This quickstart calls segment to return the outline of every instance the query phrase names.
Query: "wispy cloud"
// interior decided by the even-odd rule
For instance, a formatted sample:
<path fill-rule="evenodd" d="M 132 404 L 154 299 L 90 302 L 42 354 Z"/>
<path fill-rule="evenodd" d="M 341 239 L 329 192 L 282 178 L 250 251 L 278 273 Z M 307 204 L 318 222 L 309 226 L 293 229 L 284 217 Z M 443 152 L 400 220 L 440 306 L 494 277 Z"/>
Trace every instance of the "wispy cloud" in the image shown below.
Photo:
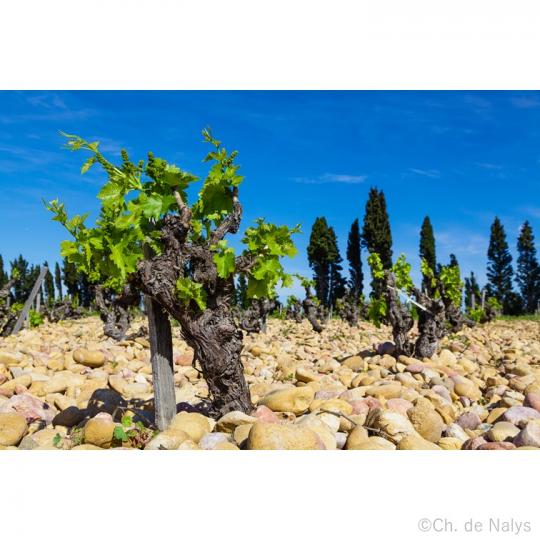
<path fill-rule="evenodd" d="M 63 110 L 67 109 L 67 105 L 65 103 L 57 94 L 48 92 L 49 93 L 31 95 L 27 97 L 27 102 L 31 105 L 35 107 L 39 107 L 47 109 L 58 109 Z"/>
<path fill-rule="evenodd" d="M 540 218 L 540 207 L 534 207 L 528 206 L 530 207 L 525 207 L 521 209 L 526 214 L 536 218 Z"/>
<path fill-rule="evenodd" d="M 298 177 L 294 178 L 295 182 L 299 183 L 310 184 L 323 184 L 330 183 L 353 184 L 358 184 L 362 183 L 366 180 L 367 176 L 365 175 L 337 174 L 333 173 L 326 173 L 322 175 L 315 178 L 303 177 Z"/>
<path fill-rule="evenodd" d="M 500 165 L 488 162 L 478 162 L 477 161 L 476 166 L 484 169 L 500 171 L 503 167 Z"/>
<path fill-rule="evenodd" d="M 439 178 L 441 175 L 440 171 L 436 169 L 427 169 L 413 168 L 409 168 L 408 171 L 413 174 L 427 177 L 432 178 Z"/>
<path fill-rule="evenodd" d="M 14 172 L 17 170 L 29 170 L 45 166 L 59 160 L 58 154 L 52 152 L 15 145 L 0 145 L 0 171 L 5 172 Z"/>
<path fill-rule="evenodd" d="M 130 149 L 119 141 L 108 137 L 96 135 L 92 135 L 84 138 L 90 141 L 99 141 L 99 148 L 101 152 L 113 154 L 120 154 L 121 149 L 126 149 L 129 153 Z"/>
<path fill-rule="evenodd" d="M 457 253 L 458 257 L 460 253 L 473 256 L 481 255 L 485 255 L 489 241 L 489 237 L 475 233 L 469 230 L 452 229 L 450 230 L 436 231 L 436 241 L 449 252 Z"/>

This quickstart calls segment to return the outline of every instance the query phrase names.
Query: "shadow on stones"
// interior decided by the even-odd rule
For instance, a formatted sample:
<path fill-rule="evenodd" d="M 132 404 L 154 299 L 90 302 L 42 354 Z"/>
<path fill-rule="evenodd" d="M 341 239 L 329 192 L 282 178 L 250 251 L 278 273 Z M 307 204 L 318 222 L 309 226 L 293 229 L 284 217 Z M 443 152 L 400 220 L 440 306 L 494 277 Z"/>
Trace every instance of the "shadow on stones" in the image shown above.
<path fill-rule="evenodd" d="M 75 406 L 68 407 L 56 415 L 53 420 L 53 425 L 64 426 L 70 428 L 82 427 L 88 420 L 100 413 L 109 413 L 115 422 L 120 422 L 127 410 L 134 413 L 133 422 L 141 422 L 146 428 L 155 429 L 155 416 L 154 399 L 144 400 L 135 398 L 127 400 L 114 390 L 109 388 L 101 388 L 95 390 L 91 396 L 85 409 L 80 409 Z M 177 403 L 176 412 L 194 412 L 209 416 L 212 408 L 211 400 L 202 400 L 197 406 L 185 402 Z"/>

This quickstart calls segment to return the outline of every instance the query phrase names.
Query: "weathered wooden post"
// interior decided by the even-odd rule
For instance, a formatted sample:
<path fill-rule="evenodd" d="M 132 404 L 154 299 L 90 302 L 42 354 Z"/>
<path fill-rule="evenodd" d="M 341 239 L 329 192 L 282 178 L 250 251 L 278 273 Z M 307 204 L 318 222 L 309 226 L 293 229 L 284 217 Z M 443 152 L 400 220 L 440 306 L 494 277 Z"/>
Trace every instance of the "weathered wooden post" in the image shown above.
<path fill-rule="evenodd" d="M 172 330 L 168 314 L 157 301 L 145 293 L 144 298 L 144 306 L 148 322 L 154 395 L 155 415 L 155 424 L 160 431 L 166 430 L 176 413 L 176 402 L 174 382 L 174 369 L 172 335 Z M 146 259 L 150 259 L 153 253 L 149 246 L 145 245 L 142 249 Z"/>
<path fill-rule="evenodd" d="M 43 266 L 37 279 L 28 298 L 25 303 L 17 321 L 12 331 L 12 335 L 18 333 L 27 317 L 35 298 L 39 291 L 44 278 L 48 271 L 48 267 Z"/>
<path fill-rule="evenodd" d="M 167 314 L 159 304 L 146 294 L 144 300 L 145 310 L 147 314 L 149 330 L 155 410 L 155 424 L 160 431 L 166 430 L 176 413 L 176 403 L 174 381 L 172 333 L 170 322 Z"/>
<path fill-rule="evenodd" d="M 41 308 L 41 284 L 38 290 L 38 294 L 36 294 L 35 309 L 35 311 L 39 313 Z"/>

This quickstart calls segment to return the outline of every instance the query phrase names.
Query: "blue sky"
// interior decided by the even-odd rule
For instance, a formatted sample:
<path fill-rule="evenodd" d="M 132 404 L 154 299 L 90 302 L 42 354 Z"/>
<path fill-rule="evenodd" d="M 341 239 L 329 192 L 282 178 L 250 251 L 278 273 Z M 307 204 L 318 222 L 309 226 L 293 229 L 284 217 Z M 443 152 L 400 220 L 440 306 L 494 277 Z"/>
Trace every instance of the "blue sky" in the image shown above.
<path fill-rule="evenodd" d="M 474 271 L 484 283 L 490 223 L 497 214 L 505 226 L 513 254 L 520 225 L 528 218 L 540 239 L 540 92 L 395 92 L 288 91 L 120 92 L 107 91 L 71 92 L 22 92 L 0 91 L 0 226 L 3 231 L 0 252 L 7 261 L 21 253 L 33 263 L 59 259 L 59 242 L 67 237 L 62 228 L 52 220 L 40 201 L 59 197 L 71 213 L 98 212 L 96 194 L 103 179 L 98 169 L 82 177 L 79 172 L 83 156 L 63 150 L 60 130 L 101 142 L 101 150 L 113 160 L 124 146 L 135 161 L 146 156 L 148 150 L 200 176 L 207 170 L 201 160 L 207 150 L 199 132 L 208 125 L 229 150 L 237 149 L 245 180 L 240 193 L 244 208 L 243 229 L 260 216 L 280 224 L 302 224 L 303 234 L 297 236 L 299 255 L 285 264 L 289 270 L 309 274 L 306 251 L 311 225 L 317 216 L 324 215 L 338 235 L 343 258 L 350 224 L 357 216 L 361 221 L 369 187 L 381 187 L 386 195 L 394 243 L 394 256 L 405 253 L 413 264 L 413 278 L 419 278 L 418 235 L 423 217 L 428 213 L 434 226 L 439 260 L 444 263 L 451 252 L 456 254 L 464 274 Z"/>

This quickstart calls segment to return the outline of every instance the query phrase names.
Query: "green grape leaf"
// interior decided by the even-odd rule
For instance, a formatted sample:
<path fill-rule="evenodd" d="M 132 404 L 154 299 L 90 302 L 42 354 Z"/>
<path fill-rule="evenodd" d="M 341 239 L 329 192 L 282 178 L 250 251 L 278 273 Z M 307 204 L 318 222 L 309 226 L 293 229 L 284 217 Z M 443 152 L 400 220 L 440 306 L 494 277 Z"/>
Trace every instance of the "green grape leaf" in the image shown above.
<path fill-rule="evenodd" d="M 128 437 L 122 426 L 116 426 L 113 431 L 113 438 L 119 441 L 123 442 L 127 442 L 129 438 Z"/>
<path fill-rule="evenodd" d="M 177 297 L 186 304 L 193 300 L 202 312 L 206 307 L 206 299 L 207 295 L 202 284 L 197 283 L 188 278 L 179 278 L 176 283 L 176 289 Z"/>
<path fill-rule="evenodd" d="M 81 168 L 81 174 L 85 174 L 92 166 L 96 161 L 96 157 L 94 156 L 89 157 L 84 163 Z"/>
<path fill-rule="evenodd" d="M 105 204 L 109 203 L 113 203 L 119 200 L 123 195 L 123 190 L 121 186 L 117 184 L 112 182 L 107 182 L 103 187 L 98 194 L 98 198 Z"/>
<path fill-rule="evenodd" d="M 219 251 L 219 252 L 214 254 L 213 260 L 216 265 L 218 276 L 222 278 L 226 278 L 233 274 L 235 270 L 235 253 L 233 248 L 229 247 Z"/>

